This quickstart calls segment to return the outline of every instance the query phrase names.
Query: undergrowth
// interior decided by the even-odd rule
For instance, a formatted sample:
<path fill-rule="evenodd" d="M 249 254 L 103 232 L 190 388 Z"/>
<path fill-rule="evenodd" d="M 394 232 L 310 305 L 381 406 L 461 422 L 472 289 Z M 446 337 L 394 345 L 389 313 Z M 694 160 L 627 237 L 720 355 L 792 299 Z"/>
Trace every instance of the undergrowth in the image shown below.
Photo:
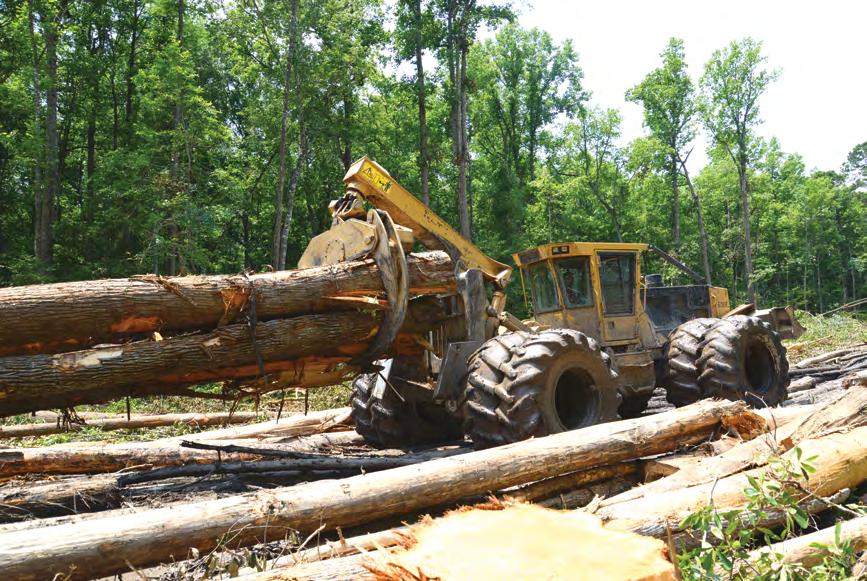
<path fill-rule="evenodd" d="M 796 340 L 785 342 L 788 358 L 793 363 L 823 353 L 859 343 L 867 342 L 867 321 L 857 316 L 842 312 L 827 316 L 817 316 L 804 311 L 797 311 L 796 316 L 799 321 L 806 329 L 805 333 Z"/>

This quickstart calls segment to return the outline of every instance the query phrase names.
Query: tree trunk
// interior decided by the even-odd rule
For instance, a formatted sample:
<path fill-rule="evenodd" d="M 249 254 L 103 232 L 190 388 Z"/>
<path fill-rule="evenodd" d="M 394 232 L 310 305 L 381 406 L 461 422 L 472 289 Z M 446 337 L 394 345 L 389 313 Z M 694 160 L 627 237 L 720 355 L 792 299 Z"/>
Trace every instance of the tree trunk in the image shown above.
<path fill-rule="evenodd" d="M 140 7 L 139 0 L 133 0 L 133 6 L 132 29 L 130 33 L 130 42 L 129 55 L 127 63 L 125 104 L 124 108 L 125 114 L 125 121 L 126 139 L 127 145 L 131 144 L 134 131 L 133 125 L 134 119 L 133 97 L 135 92 L 135 83 L 134 79 L 137 67 L 137 48 L 139 37 L 139 29 Z"/>
<path fill-rule="evenodd" d="M 33 106 L 34 110 L 33 127 L 33 134 L 38 146 L 34 149 L 33 170 L 33 181 L 32 185 L 34 204 L 34 254 L 38 256 L 39 248 L 39 234 L 38 230 L 41 217 L 41 206 L 44 185 L 43 181 L 42 168 L 44 161 L 44 147 L 41 128 L 42 122 L 41 86 L 40 79 L 40 59 L 36 36 L 35 12 L 32 0 L 28 0 L 28 18 L 31 46 L 33 74 Z"/>
<path fill-rule="evenodd" d="M 747 173 L 747 162 L 742 152 L 739 156 L 739 164 L 738 168 L 743 222 L 745 270 L 744 275 L 749 301 L 758 307 L 753 278 L 752 245 L 750 225 L 749 192 Z"/>
<path fill-rule="evenodd" d="M 709 257 L 707 234 L 704 222 L 701 201 L 695 188 L 691 180 L 687 169 L 685 165 L 685 160 L 680 160 L 680 166 L 688 188 L 696 208 L 697 216 L 697 221 L 699 232 L 705 280 L 707 285 L 711 285 L 711 269 Z"/>
<path fill-rule="evenodd" d="M 468 182 L 468 175 L 469 155 L 467 139 L 467 101 L 466 94 L 467 40 L 464 35 L 459 41 L 460 45 L 459 72 L 457 76 L 459 80 L 456 90 L 458 117 L 457 127 L 458 131 L 458 145 L 456 162 L 458 167 L 458 200 L 460 227 L 460 234 L 467 239 L 472 241 L 472 228 L 470 216 Z"/>
<path fill-rule="evenodd" d="M 414 33 L 416 72 L 416 85 L 418 104 L 419 126 L 419 165 L 422 201 L 426 206 L 430 206 L 429 181 L 429 161 L 425 77 L 423 62 L 423 46 L 421 0 L 414 0 L 413 4 L 414 16 Z"/>
<path fill-rule="evenodd" d="M 287 168 L 287 133 L 289 114 L 289 102 L 290 98 L 293 60 L 292 48 L 294 44 L 290 43 L 286 56 L 286 64 L 284 72 L 284 80 L 278 153 L 278 171 L 274 202 L 274 222 L 271 261 L 275 269 L 280 269 L 281 244 L 284 216 L 284 196 Z"/>
<path fill-rule="evenodd" d="M 382 312 L 344 311 L 300 316 L 261 322 L 254 326 L 243 323 L 228 325 L 210 333 L 178 336 L 160 341 L 147 340 L 56 355 L 48 354 L 0 358 L 0 417 L 44 409 L 65 408 L 87 403 L 98 403 L 129 395 L 183 394 L 195 395 L 184 387 L 207 382 L 234 380 L 258 380 L 255 389 L 242 389 L 238 396 L 292 386 L 307 387 L 337 384 L 358 370 L 351 362 L 365 350 L 376 334 Z M 390 352 L 411 352 L 420 349 L 415 338 L 441 325 L 448 317 L 439 304 L 412 301 L 401 332 Z"/>
<path fill-rule="evenodd" d="M 17 438 L 79 431 L 85 428 L 97 428 L 104 431 L 127 429 L 134 429 L 171 426 L 178 424 L 194 427 L 245 423 L 256 420 L 258 415 L 254 412 L 218 412 L 214 413 L 185 413 L 132 416 L 128 421 L 125 417 L 119 418 L 91 419 L 83 423 L 72 423 L 63 426 L 60 421 L 29 424 L 15 424 L 0 426 L 0 438 Z"/>
<path fill-rule="evenodd" d="M 119 507 L 121 503 L 121 495 L 117 486 L 117 475 L 107 474 L 82 478 L 71 478 L 40 481 L 25 480 L 17 483 L 7 483 L 0 490 L 0 520 L 7 521 L 25 520 L 35 517 L 41 518 L 73 513 L 100 511 Z"/>
<path fill-rule="evenodd" d="M 677 170 L 677 153 L 672 153 L 670 163 L 670 174 L 672 189 L 672 214 L 673 222 L 672 227 L 673 245 L 676 250 L 680 245 L 680 218 L 679 179 L 679 173 Z"/>
<path fill-rule="evenodd" d="M 45 130 L 46 142 L 45 187 L 41 189 L 41 195 L 36 202 L 35 222 L 36 226 L 35 238 L 36 258 L 44 265 L 50 265 L 53 259 L 54 227 L 54 208 L 60 186 L 59 141 L 57 124 L 58 114 L 58 72 L 57 49 L 60 23 L 64 9 L 62 3 L 56 11 L 52 10 L 45 14 L 43 24 L 45 44 L 47 82 Z"/>
<path fill-rule="evenodd" d="M 245 317 L 255 303 L 256 318 L 261 321 L 303 314 L 371 307 L 368 297 L 379 297 L 384 293 L 379 270 L 371 260 L 349 262 L 331 266 L 243 276 L 197 276 L 166 278 L 151 275 L 130 279 L 118 279 L 0 288 L 0 356 L 28 353 L 55 353 L 75 350 L 157 331 L 164 334 L 201 329 L 213 329 Z M 451 292 L 455 285 L 452 264 L 446 253 L 437 251 L 409 255 L 410 297 Z"/>
<path fill-rule="evenodd" d="M 332 530 L 373 521 L 560 474 L 629 460 L 646 455 L 658 454 L 711 436 L 726 418 L 728 423 L 757 422 L 742 402 L 703 401 L 665 414 L 601 425 L 491 449 L 345 479 L 325 481 L 207 501 L 114 516 L 110 514 L 36 529 L 13 530 L 0 534 L 0 568 L 11 578 L 31 579 L 48 577 L 73 565 L 72 578 L 108 576 L 135 567 L 184 558 L 191 546 L 205 551 L 214 547 L 230 528 L 233 532 L 232 545 L 249 545 L 267 538 L 282 537 L 288 529 L 307 534 L 322 527 Z"/>

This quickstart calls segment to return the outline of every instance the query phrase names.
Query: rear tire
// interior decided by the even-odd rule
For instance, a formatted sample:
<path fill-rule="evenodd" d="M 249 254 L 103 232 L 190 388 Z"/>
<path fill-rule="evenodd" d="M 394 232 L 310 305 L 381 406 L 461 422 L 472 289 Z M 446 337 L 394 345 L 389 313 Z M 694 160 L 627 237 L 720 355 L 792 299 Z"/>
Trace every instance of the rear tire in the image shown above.
<path fill-rule="evenodd" d="M 374 398 L 373 393 L 379 373 L 360 374 L 353 382 L 350 404 L 352 417 L 357 432 L 362 435 L 367 443 L 377 448 L 398 448 L 449 441 L 463 438 L 462 423 L 443 407 L 432 400 L 432 391 L 405 381 L 424 381 L 423 374 L 409 362 L 395 360 L 389 379 L 391 386 L 386 385 L 382 398 Z"/>
<path fill-rule="evenodd" d="M 715 397 L 736 400 L 742 399 L 754 407 L 776 406 L 786 399 L 789 381 L 788 372 L 789 368 L 785 349 L 778 334 L 765 322 L 755 317 L 737 315 L 721 320 L 722 324 L 716 325 L 706 333 L 698 363 L 700 373 L 698 380 L 703 397 Z"/>
<path fill-rule="evenodd" d="M 507 333 L 487 341 L 470 359 L 463 408 L 465 430 L 477 448 L 484 448 L 589 426 L 616 418 L 620 399 L 617 388 L 617 375 L 612 368 L 611 358 L 601 350 L 597 342 L 580 332 L 568 329 L 554 329 L 535 333 Z"/>
<path fill-rule="evenodd" d="M 698 381 L 699 372 L 697 362 L 701 352 L 702 343 L 707 331 L 723 320 L 712 318 L 698 318 L 684 323 L 677 327 L 670 335 L 664 350 L 664 358 L 665 364 L 660 383 L 666 390 L 666 398 L 668 402 L 678 407 L 690 404 L 702 398 L 702 393 Z"/>

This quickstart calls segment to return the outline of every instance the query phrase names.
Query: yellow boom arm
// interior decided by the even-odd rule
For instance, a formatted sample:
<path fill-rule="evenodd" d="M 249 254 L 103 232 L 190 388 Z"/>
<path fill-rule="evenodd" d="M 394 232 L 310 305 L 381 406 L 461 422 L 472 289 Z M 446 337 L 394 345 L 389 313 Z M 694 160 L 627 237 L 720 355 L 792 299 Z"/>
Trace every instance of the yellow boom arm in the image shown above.
<path fill-rule="evenodd" d="M 501 287 L 506 285 L 512 273 L 512 268 L 489 257 L 471 242 L 457 232 L 435 213 L 394 180 L 387 171 L 374 161 L 363 156 L 350 167 L 344 178 L 344 182 L 348 189 L 354 190 L 375 207 L 387 211 L 395 222 L 410 229 L 417 240 L 430 249 L 450 249 L 443 247 L 449 246 L 457 252 L 465 267 L 478 269 L 488 278 L 494 281 Z"/>

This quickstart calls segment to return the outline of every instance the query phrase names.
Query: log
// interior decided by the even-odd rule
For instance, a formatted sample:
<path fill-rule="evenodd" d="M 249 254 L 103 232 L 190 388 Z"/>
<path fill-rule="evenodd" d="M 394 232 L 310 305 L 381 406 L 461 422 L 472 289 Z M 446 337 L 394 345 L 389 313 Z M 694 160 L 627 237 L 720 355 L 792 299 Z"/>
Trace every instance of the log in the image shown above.
<path fill-rule="evenodd" d="M 816 356 L 804 359 L 794 364 L 792 367 L 796 369 L 803 369 L 808 368 L 817 364 L 827 362 L 842 356 L 847 355 L 860 350 L 863 343 L 820 354 Z"/>
<path fill-rule="evenodd" d="M 216 413 L 186 413 L 132 416 L 129 420 L 125 417 L 86 420 L 86 423 L 71 423 L 64 426 L 60 422 L 48 423 L 24 424 L 0 426 L 0 438 L 16 438 L 79 431 L 87 427 L 98 428 L 104 431 L 126 429 L 134 429 L 181 425 L 196 427 L 231 424 L 240 424 L 255 421 L 259 416 L 254 412 L 220 412 Z"/>
<path fill-rule="evenodd" d="M 253 439 L 266 437 L 273 438 L 279 437 L 284 438 L 305 436 L 333 431 L 348 430 L 352 425 L 349 407 L 343 407 L 310 412 L 306 414 L 300 413 L 280 418 L 238 427 L 231 427 L 157 440 L 162 444 L 172 443 L 184 441 Z"/>
<path fill-rule="evenodd" d="M 105 510 L 119 507 L 121 500 L 121 495 L 117 485 L 117 477 L 113 475 L 98 475 L 84 478 L 79 477 L 35 482 L 25 480 L 19 482 L 7 483 L 0 487 L 0 517 L 3 521 L 20 520 L 36 517 L 41 517 Z"/>
<path fill-rule="evenodd" d="M 190 547 L 209 551 L 231 530 L 232 545 L 250 545 L 267 538 L 282 538 L 288 529 L 308 533 L 320 528 L 348 527 L 451 502 L 569 472 L 632 460 L 648 454 L 657 454 L 706 439 L 721 429 L 740 427 L 743 432 L 766 427 L 763 420 L 748 410 L 743 402 L 703 401 L 676 410 L 653 416 L 610 423 L 499 447 L 340 480 L 331 480 L 183 505 L 142 511 L 133 515 L 109 515 L 36 529 L 14 530 L 0 534 L 0 569 L 12 578 L 37 579 L 68 571 L 73 578 L 96 577 L 185 556 Z"/>
<path fill-rule="evenodd" d="M 712 484 L 719 480 L 753 467 L 765 465 L 771 457 L 790 449 L 805 440 L 867 425 L 867 416 L 861 411 L 867 404 L 867 388 L 850 392 L 842 398 L 814 410 L 803 410 L 799 416 L 789 417 L 773 431 L 746 442 L 716 456 L 698 459 L 694 462 L 683 466 L 672 474 L 603 501 L 599 506 L 616 510 L 616 505 L 623 504 L 635 507 L 645 499 L 652 499 L 661 494 L 670 493 L 674 494 L 698 486 Z M 782 410 L 771 410 L 778 412 L 778 416 L 788 415 Z"/>
<path fill-rule="evenodd" d="M 0 288 L 0 356 L 81 350 L 100 343 L 115 342 L 120 338 L 159 332 L 165 334 L 202 329 L 213 329 L 234 321 L 245 315 L 253 291 L 257 319 L 261 321 L 336 310 L 351 310 L 364 303 L 364 297 L 377 297 L 384 293 L 379 271 L 371 259 L 330 266 L 250 275 L 161 277 L 149 275 L 127 279 L 118 279 Z M 444 252 L 424 252 L 409 256 L 410 296 L 438 294 L 454 290 L 455 282 L 451 261 Z"/>
<path fill-rule="evenodd" d="M 814 545 L 833 546 L 836 541 L 836 534 L 835 527 L 828 527 L 802 536 L 794 537 L 778 543 L 752 551 L 749 556 L 749 561 L 757 561 L 762 555 L 769 554 L 775 555 L 782 561 L 786 563 L 799 563 L 806 567 L 810 567 L 821 562 L 824 557 L 828 555 L 827 551 Z M 855 553 L 867 550 L 867 516 L 862 516 L 840 523 L 840 536 L 841 542 L 850 542 Z"/>
<path fill-rule="evenodd" d="M 678 531 L 682 519 L 705 506 L 711 499 L 716 509 L 723 511 L 745 505 L 747 501 L 743 491 L 750 486 L 748 476 L 760 477 L 769 468 L 761 467 L 694 486 L 644 495 L 636 499 L 625 502 L 610 503 L 595 513 L 607 521 L 607 525 L 618 529 L 654 535 L 666 535 L 666 527 L 672 531 Z M 855 489 L 867 479 L 867 426 L 862 426 L 845 433 L 838 432 L 801 442 L 799 446 L 804 458 L 817 456 L 813 463 L 816 470 L 804 486 L 812 496 L 829 497 L 845 488 Z M 792 456 L 795 450 L 789 450 L 783 457 Z"/>
<path fill-rule="evenodd" d="M 75 443 L 44 447 L 0 449 L 0 479 L 29 474 L 90 474 L 112 472 L 134 468 L 155 468 L 199 463 L 212 464 L 219 455 L 215 452 L 180 448 L 174 438 L 152 442 L 111 444 L 95 446 L 89 444 Z M 362 438 L 353 432 L 337 434 L 324 434 L 294 439 L 287 442 L 275 443 L 282 451 L 300 453 L 320 452 L 325 448 L 359 443 Z M 221 444 L 231 442 L 241 445 L 261 445 L 261 440 L 216 440 Z M 254 454 L 233 454 L 233 460 L 253 460 L 261 457 Z"/>
<path fill-rule="evenodd" d="M 299 471 L 320 471 L 325 470 L 345 472 L 370 472 L 384 470 L 466 453 L 469 449 L 457 447 L 444 448 L 389 456 L 380 455 L 299 457 L 289 460 L 263 460 L 248 462 L 224 462 L 208 464 L 197 464 L 125 474 L 118 477 L 118 485 L 123 486 L 157 480 L 180 477 L 207 476 L 214 474 L 230 474 L 270 472 L 294 470 Z M 253 454 L 269 455 L 293 454 L 294 452 L 277 449 L 261 449 Z"/>
<path fill-rule="evenodd" d="M 588 514 L 552 510 L 533 505 L 517 504 L 504 506 L 501 510 L 481 509 L 456 511 L 411 527 L 412 544 L 406 550 L 382 551 L 372 554 L 369 567 L 375 572 L 375 579 L 399 581 L 413 579 L 602 579 L 644 581 L 675 581 L 678 577 L 674 566 L 666 557 L 666 545 L 658 540 L 604 528 L 599 520 Z"/>
<path fill-rule="evenodd" d="M 272 378 L 276 382 L 261 386 L 262 390 L 298 386 L 305 387 L 340 383 L 353 369 L 345 365 L 356 355 L 363 353 L 366 345 L 375 335 L 382 314 L 356 311 L 308 315 L 259 323 L 255 328 L 255 342 L 251 340 L 250 328 L 245 324 L 228 325 L 210 333 L 180 336 L 160 341 L 143 341 L 55 355 L 32 355 L 0 358 L 0 417 L 49 408 L 64 408 L 86 403 L 98 403 L 122 396 L 187 393 L 183 388 L 197 383 L 259 377 L 261 373 L 257 361 L 261 356 L 265 373 L 279 375 Z M 404 337 L 398 337 L 397 348 L 416 343 L 414 338 L 437 327 L 446 318 L 438 303 L 421 300 L 411 301 L 402 330 Z"/>

